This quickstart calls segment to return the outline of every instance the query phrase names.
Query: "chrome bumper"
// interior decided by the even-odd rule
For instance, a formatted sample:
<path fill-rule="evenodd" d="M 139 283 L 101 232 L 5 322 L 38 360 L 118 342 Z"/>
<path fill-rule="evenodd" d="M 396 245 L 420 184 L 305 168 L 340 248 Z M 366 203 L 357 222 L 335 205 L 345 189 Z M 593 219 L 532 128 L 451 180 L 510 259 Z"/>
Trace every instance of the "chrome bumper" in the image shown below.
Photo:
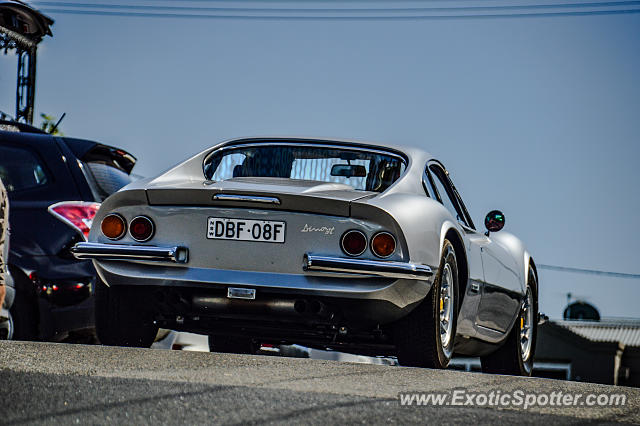
<path fill-rule="evenodd" d="M 188 260 L 188 249 L 184 247 L 165 247 L 134 245 L 128 245 L 108 244 L 88 242 L 80 242 L 71 248 L 71 253 L 78 259 L 93 259 L 116 260 L 139 260 L 164 261 L 178 263 L 186 263 Z"/>
<path fill-rule="evenodd" d="M 306 253 L 304 257 L 303 269 L 310 271 L 325 271 L 377 276 L 382 277 L 401 279 L 427 280 L 433 275 L 433 271 L 429 266 L 425 265 L 392 261 L 380 261 L 361 259 L 323 256 Z"/>

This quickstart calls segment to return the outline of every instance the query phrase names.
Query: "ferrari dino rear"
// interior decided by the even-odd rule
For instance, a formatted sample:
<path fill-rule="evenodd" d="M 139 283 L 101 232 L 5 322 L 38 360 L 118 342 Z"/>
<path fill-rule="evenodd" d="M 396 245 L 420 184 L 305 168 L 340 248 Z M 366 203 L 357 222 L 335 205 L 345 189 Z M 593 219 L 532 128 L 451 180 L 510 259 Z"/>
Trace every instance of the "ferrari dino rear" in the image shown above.
<path fill-rule="evenodd" d="M 101 281 L 96 288 L 96 328 L 101 342 L 114 345 L 150 346 L 159 327 L 208 334 L 211 351 L 252 353 L 260 343 L 292 343 L 376 355 L 396 355 L 404 365 L 446 367 L 454 352 L 488 356 L 488 362 L 504 365 L 498 347 L 513 333 L 522 333 L 534 326 L 531 313 L 537 309 L 533 278 L 527 279 L 531 267 L 528 255 L 516 237 L 494 240 L 473 230 L 473 223 L 441 164 L 420 150 L 391 148 L 350 142 L 301 139 L 262 138 L 230 141 L 204 151 L 158 177 L 134 182 L 102 202 L 87 242 L 79 243 L 72 249 L 76 257 L 93 259 Z M 528 346 L 522 346 L 525 366 L 532 361 L 532 330 L 527 336 Z M 436 191 L 430 169 L 449 188 Z M 522 362 L 507 372 L 523 373 Z M 517 330 L 516 317 L 528 318 Z M 496 216 L 495 230 L 505 222 Z M 509 351 L 520 346 L 510 342 Z M 479 258 L 487 254 L 486 265 Z"/>
<path fill-rule="evenodd" d="M 156 326 L 211 334 L 212 349 L 218 340 L 236 337 L 248 344 L 240 345 L 248 351 L 250 339 L 265 342 L 292 342 L 323 346 L 371 348 L 374 353 L 391 344 L 383 326 L 397 320 L 428 294 L 433 273 L 429 265 L 410 262 L 403 232 L 393 218 L 383 210 L 358 201 L 371 199 L 393 184 L 406 168 L 407 159 L 397 152 L 308 143 L 279 142 L 230 145 L 214 151 L 200 163 L 200 179 L 175 180 L 171 173 L 146 183 L 144 189 L 128 188 L 106 201 L 95 219 L 102 227 L 93 229 L 89 242 L 75 246 L 76 257 L 93 259 L 106 286 L 98 286 L 98 299 L 108 292 L 108 298 L 118 297 L 118 306 L 106 307 L 123 313 L 99 311 L 97 321 L 101 340 L 106 343 L 149 345 Z M 138 314 L 138 322 L 150 323 L 148 334 L 127 335 Z M 131 323 L 114 328 L 114 318 L 127 317 Z"/>

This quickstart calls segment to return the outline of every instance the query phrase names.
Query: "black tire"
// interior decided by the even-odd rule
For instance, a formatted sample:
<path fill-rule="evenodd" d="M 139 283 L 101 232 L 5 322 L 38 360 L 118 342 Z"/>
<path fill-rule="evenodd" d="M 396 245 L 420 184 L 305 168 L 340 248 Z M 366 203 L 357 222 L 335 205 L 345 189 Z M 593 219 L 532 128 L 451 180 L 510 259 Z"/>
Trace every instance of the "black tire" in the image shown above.
<path fill-rule="evenodd" d="M 531 376 L 533 365 L 534 355 L 537 338 L 538 308 L 538 294 L 537 279 L 533 268 L 529 267 L 528 285 L 527 288 L 531 293 L 533 300 L 529 308 L 532 312 L 532 316 L 533 320 L 531 326 L 530 349 L 525 360 L 521 343 L 522 324 L 521 319 L 525 313 L 524 304 L 522 305 L 515 323 L 506 340 L 496 351 L 481 357 L 481 361 L 482 371 L 486 373 L 522 376 Z"/>
<path fill-rule="evenodd" d="M 108 287 L 98 279 L 95 291 L 95 311 L 96 333 L 99 340 L 103 345 L 138 347 L 150 347 L 153 342 L 158 331 L 158 327 L 153 324 L 152 312 L 146 307 L 144 289 L 121 287 L 116 286 Z"/>
<path fill-rule="evenodd" d="M 39 313 L 34 300 L 21 294 L 23 292 L 16 292 L 16 297 L 10 311 L 13 318 L 14 333 L 13 334 L 13 340 L 33 341 L 38 340 L 38 327 L 37 320 Z"/>
<path fill-rule="evenodd" d="M 210 352 L 232 353 L 241 354 L 255 354 L 258 349 L 257 344 L 252 339 L 244 337 L 234 336 L 209 335 L 208 340 Z"/>
<path fill-rule="evenodd" d="M 426 298 L 408 315 L 396 323 L 395 334 L 398 360 L 400 365 L 409 366 L 435 368 L 446 368 L 451 360 L 457 324 L 458 308 L 458 270 L 455 250 L 450 242 L 445 239 L 443 245 L 442 256 L 439 267 L 433 286 Z M 450 305 L 453 312 L 450 336 L 447 342 L 444 346 L 440 329 L 440 303 L 442 286 L 443 274 L 447 265 L 451 272 L 451 283 L 454 302 Z"/>
<path fill-rule="evenodd" d="M 10 266 L 12 275 L 15 282 L 15 297 L 10 310 L 13 320 L 14 331 L 13 332 L 13 340 L 34 341 L 39 339 L 39 315 L 38 301 L 34 289 L 34 284 L 23 274 L 15 268 Z"/>
<path fill-rule="evenodd" d="M 14 326 L 12 315 L 10 311 L 8 313 L 8 318 L 0 323 L 0 340 L 13 340 Z"/>

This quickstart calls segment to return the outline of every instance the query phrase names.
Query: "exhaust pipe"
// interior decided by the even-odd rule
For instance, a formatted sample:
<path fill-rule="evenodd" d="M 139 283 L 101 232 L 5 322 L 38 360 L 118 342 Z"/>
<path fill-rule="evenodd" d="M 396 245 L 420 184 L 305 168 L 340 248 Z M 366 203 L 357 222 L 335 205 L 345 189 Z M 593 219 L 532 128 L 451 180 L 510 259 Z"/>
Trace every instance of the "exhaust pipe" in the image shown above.
<path fill-rule="evenodd" d="M 194 309 L 202 311 L 204 313 L 208 312 L 215 313 L 271 313 L 289 315 L 294 315 L 298 314 L 295 300 L 270 300 L 266 301 L 254 300 L 247 301 L 238 299 L 230 299 L 225 297 L 197 296 L 193 296 L 192 303 Z"/>
<path fill-rule="evenodd" d="M 324 304 L 315 300 L 309 301 L 302 299 L 297 299 L 293 300 L 287 299 L 257 300 L 251 300 L 231 299 L 224 297 L 201 296 L 195 295 L 192 299 L 192 304 L 193 308 L 203 313 L 252 313 L 275 314 L 292 316 L 299 315 L 327 316 L 328 310 Z"/>

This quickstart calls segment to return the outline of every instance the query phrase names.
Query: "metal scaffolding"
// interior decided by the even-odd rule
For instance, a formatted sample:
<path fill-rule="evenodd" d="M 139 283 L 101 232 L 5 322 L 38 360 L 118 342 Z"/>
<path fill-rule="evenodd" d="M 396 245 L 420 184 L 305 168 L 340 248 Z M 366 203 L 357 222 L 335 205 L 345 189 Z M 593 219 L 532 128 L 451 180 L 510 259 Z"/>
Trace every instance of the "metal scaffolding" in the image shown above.
<path fill-rule="evenodd" d="M 0 2 L 0 49 L 6 54 L 10 51 L 15 51 L 18 57 L 15 119 L 29 124 L 33 122 L 36 76 L 36 60 L 37 46 L 46 35 L 53 36 L 50 27 L 55 21 L 20 1 Z"/>

